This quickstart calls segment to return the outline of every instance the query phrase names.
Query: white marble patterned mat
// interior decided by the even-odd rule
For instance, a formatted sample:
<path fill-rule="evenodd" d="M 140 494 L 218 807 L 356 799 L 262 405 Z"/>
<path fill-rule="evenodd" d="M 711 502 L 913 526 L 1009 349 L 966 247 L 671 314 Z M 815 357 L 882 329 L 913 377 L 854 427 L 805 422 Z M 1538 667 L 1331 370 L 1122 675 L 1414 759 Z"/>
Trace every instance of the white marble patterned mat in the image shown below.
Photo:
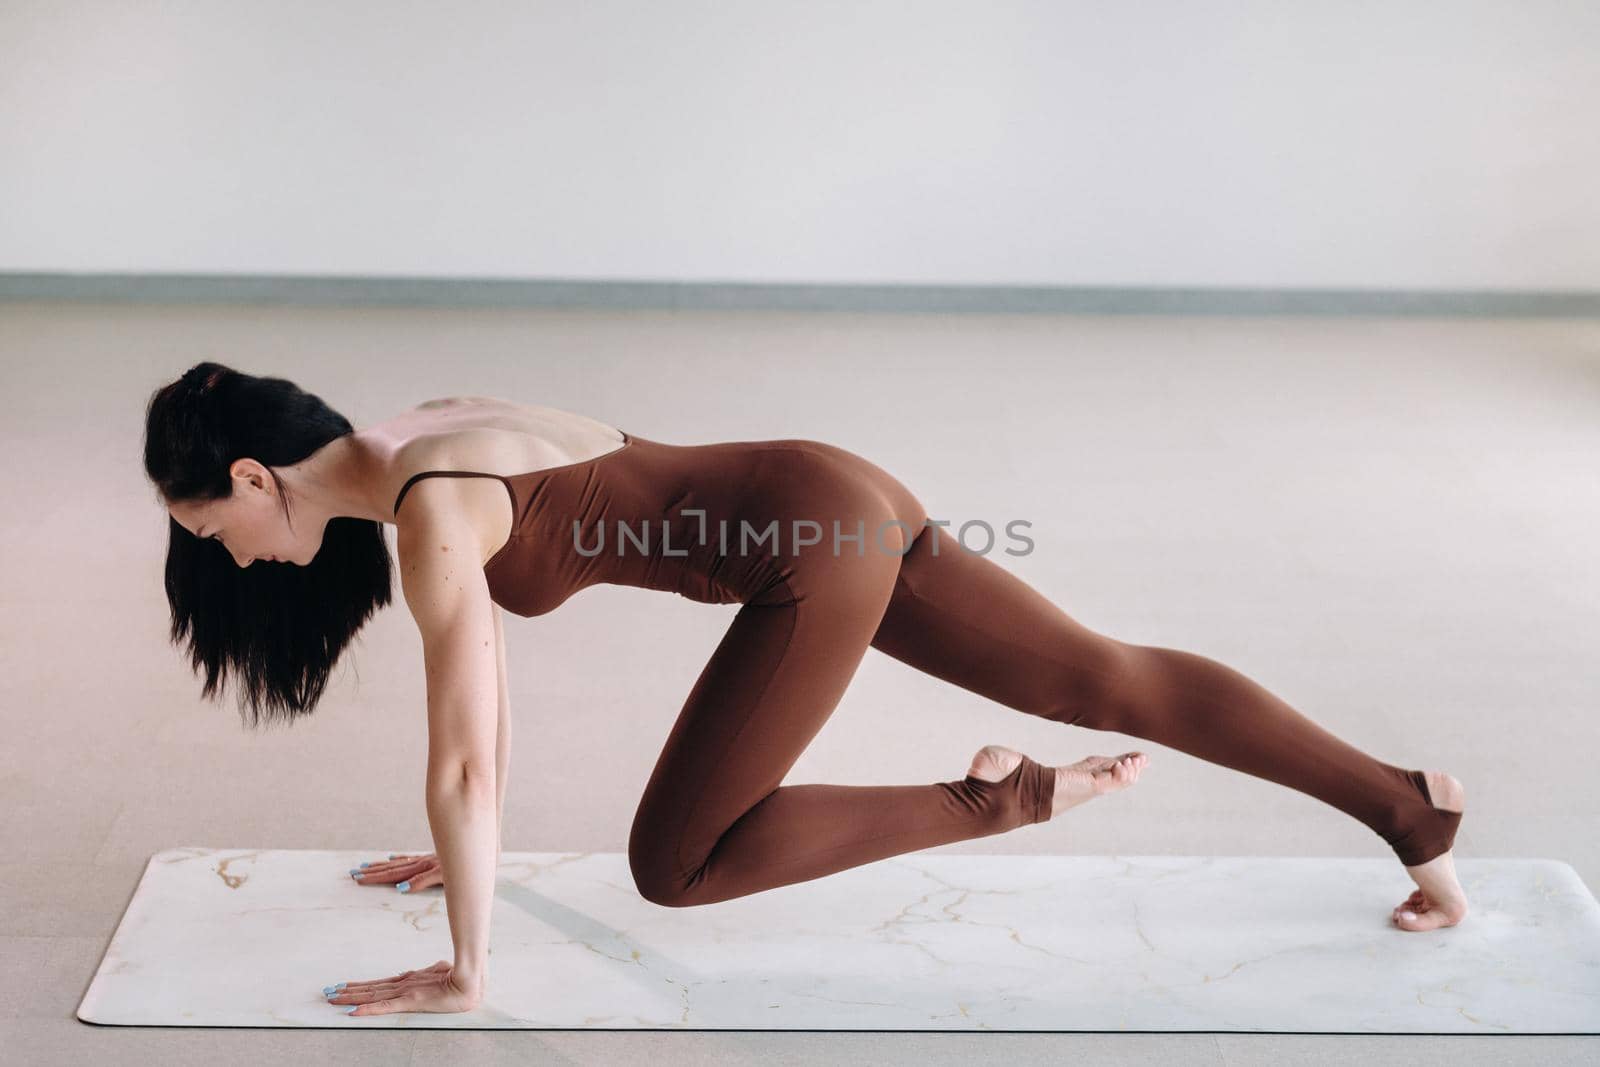
<path fill-rule="evenodd" d="M 715 905 L 666 909 L 638 896 L 624 854 L 505 852 L 499 869 L 487 1001 L 473 1013 L 350 1017 L 324 1002 L 323 986 L 400 972 L 452 956 L 441 888 L 409 894 L 353 883 L 347 869 L 393 851 L 261 850 L 179 847 L 154 854 L 77 1012 L 83 1021 L 113 1025 L 309 1027 L 1314 1032 L 1351 1033 L 1600 1033 L 1600 906 L 1570 866 L 1555 860 L 1463 859 L 1456 866 L 1475 909 L 1460 926 L 1421 934 L 1392 927 L 1388 913 L 1413 887 L 1390 859 L 912 854 Z"/>

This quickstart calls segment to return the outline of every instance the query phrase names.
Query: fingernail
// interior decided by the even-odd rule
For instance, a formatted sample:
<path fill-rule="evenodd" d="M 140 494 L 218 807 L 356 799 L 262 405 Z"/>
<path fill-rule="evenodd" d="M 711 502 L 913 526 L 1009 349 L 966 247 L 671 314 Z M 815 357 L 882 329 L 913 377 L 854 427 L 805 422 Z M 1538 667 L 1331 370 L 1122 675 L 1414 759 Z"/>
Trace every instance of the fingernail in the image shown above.
<path fill-rule="evenodd" d="M 369 862 L 364 862 L 360 864 L 360 869 L 364 869 L 370 865 Z"/>
<path fill-rule="evenodd" d="M 353 1014 L 359 1005 L 353 1005 L 347 1007 L 343 1009 L 346 1014 Z"/>
<path fill-rule="evenodd" d="M 325 996 L 332 996 L 336 992 L 338 987 L 330 985 L 331 986 L 325 986 L 322 990 Z"/>
<path fill-rule="evenodd" d="M 352 879 L 358 879 L 361 873 L 361 869 L 357 868 L 355 869 L 350 869 L 349 874 Z"/>
<path fill-rule="evenodd" d="M 398 883 L 396 887 L 398 891 L 403 893 L 409 891 L 409 880 L 404 882 Z"/>
<path fill-rule="evenodd" d="M 392 860 L 397 858 L 398 854 L 389 854 L 388 859 Z"/>
<path fill-rule="evenodd" d="M 1415 913 L 1408 911 L 1401 912 L 1401 918 L 1408 920 L 1415 920 L 1417 917 Z"/>

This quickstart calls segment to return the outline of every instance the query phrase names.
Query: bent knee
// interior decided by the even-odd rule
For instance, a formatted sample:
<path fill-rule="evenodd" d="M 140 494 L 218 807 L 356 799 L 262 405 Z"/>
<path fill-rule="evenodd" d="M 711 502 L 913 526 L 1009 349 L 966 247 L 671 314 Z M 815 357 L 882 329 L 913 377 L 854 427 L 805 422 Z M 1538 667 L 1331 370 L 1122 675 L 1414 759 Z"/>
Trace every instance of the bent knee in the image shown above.
<path fill-rule="evenodd" d="M 677 869 L 671 844 L 658 841 L 647 843 L 637 838 L 630 841 L 628 856 L 630 872 L 636 888 L 642 898 L 657 905 L 667 907 L 684 907 L 691 903 L 691 892 L 696 879 L 693 872 L 684 874 Z"/>
<path fill-rule="evenodd" d="M 640 879 L 636 875 L 635 884 L 641 897 L 648 902 L 664 907 L 688 907 L 693 903 L 688 892 L 681 882 L 674 882 L 667 880 Z"/>
<path fill-rule="evenodd" d="M 1091 652 L 1073 657 L 1054 681 L 1046 717 L 1060 722 L 1092 728 L 1114 730 L 1122 719 L 1121 709 L 1124 705 L 1130 679 L 1139 672 L 1139 647 L 1108 638 Z"/>

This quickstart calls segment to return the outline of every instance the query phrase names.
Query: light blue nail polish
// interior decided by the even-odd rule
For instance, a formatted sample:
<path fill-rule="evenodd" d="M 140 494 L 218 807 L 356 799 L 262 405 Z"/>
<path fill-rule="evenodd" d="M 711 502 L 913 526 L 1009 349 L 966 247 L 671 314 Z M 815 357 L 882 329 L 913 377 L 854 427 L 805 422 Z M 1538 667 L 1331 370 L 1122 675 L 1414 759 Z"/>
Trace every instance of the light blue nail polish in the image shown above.
<path fill-rule="evenodd" d="M 360 864 L 360 868 L 363 869 L 367 868 L 371 864 L 368 862 L 364 862 Z"/>
<path fill-rule="evenodd" d="M 359 1005 L 353 1005 L 347 1007 L 343 1009 L 346 1014 L 353 1014 L 358 1006 Z"/>
<path fill-rule="evenodd" d="M 330 985 L 331 986 L 325 986 L 322 991 L 326 997 L 334 996 L 338 987 Z"/>
<path fill-rule="evenodd" d="M 398 883 L 396 887 L 399 892 L 409 892 L 409 880 L 404 882 Z"/>
<path fill-rule="evenodd" d="M 392 860 L 397 858 L 398 854 L 389 854 L 388 859 Z"/>
<path fill-rule="evenodd" d="M 332 987 L 337 990 L 340 989 L 344 989 L 347 984 L 346 982 L 341 982 Z"/>
<path fill-rule="evenodd" d="M 351 879 L 358 879 L 360 874 L 363 873 L 358 869 L 351 869 L 349 872 Z"/>

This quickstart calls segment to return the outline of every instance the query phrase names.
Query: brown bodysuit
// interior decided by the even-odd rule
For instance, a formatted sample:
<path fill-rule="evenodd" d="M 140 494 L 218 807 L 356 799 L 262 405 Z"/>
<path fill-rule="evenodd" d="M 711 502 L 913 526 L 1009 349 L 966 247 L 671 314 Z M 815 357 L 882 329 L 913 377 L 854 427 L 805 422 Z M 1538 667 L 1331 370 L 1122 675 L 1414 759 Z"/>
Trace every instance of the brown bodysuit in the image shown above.
<path fill-rule="evenodd" d="M 593 459 L 511 476 L 465 471 L 423 471 L 406 481 L 394 505 L 419 478 L 437 475 L 499 477 L 510 494 L 514 517 L 511 537 L 483 567 L 494 602 L 521 616 L 544 615 L 590 584 L 607 583 L 670 591 L 700 602 L 742 605 L 689 693 L 644 790 L 631 828 L 628 860 L 642 896 L 667 907 L 713 903 L 820 877 L 891 856 L 997 833 L 1049 819 L 1055 781 L 1052 769 L 1027 758 L 998 783 L 972 777 L 923 785 L 779 784 L 831 714 L 869 647 L 1008 707 L 1058 722 L 1142 738 L 1298 790 L 1348 813 L 1379 834 L 1408 866 L 1450 849 L 1460 815 L 1432 807 L 1422 772 L 1386 764 L 1345 743 L 1248 678 L 1219 662 L 1181 650 L 1125 643 L 1087 629 L 988 556 L 964 548 L 948 530 L 928 523 L 922 503 L 892 475 L 853 452 L 815 440 L 789 439 L 672 445 L 625 434 L 621 447 Z"/>

